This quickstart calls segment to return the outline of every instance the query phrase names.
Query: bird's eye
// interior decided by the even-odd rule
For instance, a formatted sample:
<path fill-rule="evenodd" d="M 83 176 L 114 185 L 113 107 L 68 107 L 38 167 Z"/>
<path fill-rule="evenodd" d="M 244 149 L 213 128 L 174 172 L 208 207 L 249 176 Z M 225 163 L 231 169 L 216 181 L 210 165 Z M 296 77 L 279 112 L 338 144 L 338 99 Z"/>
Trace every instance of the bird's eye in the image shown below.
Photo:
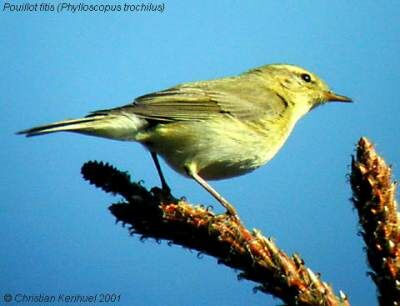
<path fill-rule="evenodd" d="M 311 82 L 311 76 L 309 74 L 303 73 L 302 75 L 301 73 L 301 78 L 306 82 Z"/>

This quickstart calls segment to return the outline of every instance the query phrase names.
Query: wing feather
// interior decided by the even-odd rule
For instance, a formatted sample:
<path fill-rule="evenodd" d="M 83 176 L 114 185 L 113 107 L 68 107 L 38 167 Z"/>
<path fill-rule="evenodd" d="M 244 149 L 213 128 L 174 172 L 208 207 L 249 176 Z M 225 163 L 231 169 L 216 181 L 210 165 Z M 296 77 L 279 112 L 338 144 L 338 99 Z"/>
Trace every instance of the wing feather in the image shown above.
<path fill-rule="evenodd" d="M 214 117 L 229 116 L 244 120 L 256 120 L 261 117 L 268 115 L 272 117 L 277 116 L 281 116 L 285 111 L 287 104 L 284 99 L 273 91 L 267 88 L 262 79 L 241 76 L 209 81 L 188 83 L 180 85 L 164 90 L 138 97 L 132 104 L 110 110 L 98 111 L 88 116 L 103 114 L 101 112 L 115 112 L 127 114 L 132 113 L 142 118 L 154 121 L 166 122 L 181 121 L 190 121 L 207 120 Z"/>

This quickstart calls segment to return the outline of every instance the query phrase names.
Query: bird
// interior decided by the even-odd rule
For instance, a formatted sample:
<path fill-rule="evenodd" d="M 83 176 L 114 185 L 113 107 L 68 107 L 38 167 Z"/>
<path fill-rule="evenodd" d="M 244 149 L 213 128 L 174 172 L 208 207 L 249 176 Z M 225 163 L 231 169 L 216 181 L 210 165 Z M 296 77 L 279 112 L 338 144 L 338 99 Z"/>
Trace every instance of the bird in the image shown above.
<path fill-rule="evenodd" d="M 194 180 L 213 196 L 226 210 L 226 215 L 237 216 L 237 212 L 234 206 L 211 186 L 208 181 L 225 179 L 246 174 L 269 162 L 282 147 L 298 121 L 306 114 L 317 107 L 333 101 L 342 102 L 352 102 L 351 98 L 333 92 L 326 83 L 315 74 L 299 66 L 287 64 L 271 64 L 254 68 L 237 75 L 209 80 L 184 83 L 162 90 L 140 96 L 129 104 L 113 108 L 94 111 L 84 117 L 76 119 L 69 119 L 35 127 L 17 132 L 28 137 L 58 132 L 71 132 L 117 140 L 138 142 L 149 150 L 161 182 L 162 190 L 169 193 L 170 189 L 163 174 L 158 157 L 162 157 L 170 167 L 179 173 Z"/>

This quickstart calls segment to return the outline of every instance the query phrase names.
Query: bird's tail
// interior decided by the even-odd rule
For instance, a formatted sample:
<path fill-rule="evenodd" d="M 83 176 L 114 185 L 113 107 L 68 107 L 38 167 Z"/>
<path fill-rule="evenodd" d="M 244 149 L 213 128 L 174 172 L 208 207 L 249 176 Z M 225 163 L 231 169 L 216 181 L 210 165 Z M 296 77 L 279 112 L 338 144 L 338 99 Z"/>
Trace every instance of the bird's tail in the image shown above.
<path fill-rule="evenodd" d="M 98 114 L 94 113 L 84 118 L 64 120 L 45 125 L 35 127 L 17 132 L 17 134 L 22 134 L 29 137 L 64 131 L 68 132 L 72 132 L 120 140 L 135 140 L 135 136 L 142 126 L 146 125 L 146 121 L 131 114 L 115 114 L 102 111 Z"/>

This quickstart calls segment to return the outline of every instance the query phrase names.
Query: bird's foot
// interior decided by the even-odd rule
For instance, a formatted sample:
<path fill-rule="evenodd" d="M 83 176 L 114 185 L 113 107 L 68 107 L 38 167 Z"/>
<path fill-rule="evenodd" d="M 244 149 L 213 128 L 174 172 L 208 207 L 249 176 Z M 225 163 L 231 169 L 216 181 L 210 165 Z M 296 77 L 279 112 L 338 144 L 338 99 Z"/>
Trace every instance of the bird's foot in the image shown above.
<path fill-rule="evenodd" d="M 159 198 L 161 202 L 178 202 L 178 199 L 174 197 L 171 193 L 171 190 L 168 185 L 166 185 L 161 188 L 157 187 L 153 187 L 151 190 L 151 191 L 155 196 Z"/>
<path fill-rule="evenodd" d="M 226 212 L 223 215 L 223 216 L 231 221 L 233 221 L 239 223 L 240 223 L 240 219 L 238 214 L 235 208 L 229 203 L 220 203 L 226 208 Z"/>

